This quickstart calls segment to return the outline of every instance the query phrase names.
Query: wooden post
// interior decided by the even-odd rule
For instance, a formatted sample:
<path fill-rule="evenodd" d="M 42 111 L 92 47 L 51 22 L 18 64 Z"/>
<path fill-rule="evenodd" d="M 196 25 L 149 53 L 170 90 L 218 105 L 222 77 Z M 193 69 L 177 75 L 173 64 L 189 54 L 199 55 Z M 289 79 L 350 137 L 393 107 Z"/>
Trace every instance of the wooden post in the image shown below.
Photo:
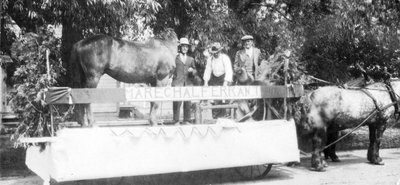
<path fill-rule="evenodd" d="M 49 58 L 50 52 L 48 48 L 46 51 L 46 62 L 47 76 L 49 83 L 51 79 L 50 68 L 50 63 Z M 53 138 L 54 134 L 54 124 L 53 111 L 53 107 L 52 105 L 48 105 L 51 107 L 49 107 L 50 111 L 50 125 L 51 133 L 50 133 Z"/>
<path fill-rule="evenodd" d="M 285 61 L 284 68 L 284 84 L 286 88 L 286 94 L 284 98 L 284 119 L 287 119 L 287 96 L 288 92 L 287 83 L 288 70 L 289 64 L 289 59 L 291 52 L 288 50 L 286 50 L 285 53 L 286 57 L 284 63 Z"/>
<path fill-rule="evenodd" d="M 0 82 L 1 80 L 0 85 L 0 127 L 2 127 L 2 118 L 3 112 L 6 111 L 2 108 L 4 108 L 4 97 L 3 93 L 4 87 L 3 72 L 3 69 L 0 65 Z"/>
<path fill-rule="evenodd" d="M 50 52 L 48 48 L 46 51 L 46 65 L 47 73 L 47 77 L 49 81 L 51 80 L 50 71 L 50 65 L 49 56 Z"/>
<path fill-rule="evenodd" d="M 51 126 L 50 124 L 51 134 L 50 132 L 52 138 L 54 135 L 54 125 L 53 110 L 53 105 L 48 105 L 50 110 L 50 122 Z"/>
<path fill-rule="evenodd" d="M 3 106 L 3 99 L 4 101 L 3 95 L 4 97 L 3 92 L 3 87 L 4 89 L 3 81 L 4 83 L 3 78 L 3 69 L 1 65 L 0 68 L 0 82 L 1 80 L 0 85 L 0 130 L 2 126 L 2 116 L 4 111 Z M 3 22 L 3 17 L 0 13 L 0 49 L 2 45 L 1 34 L 3 34 L 2 29 L 1 31 L 2 26 L 1 25 L 3 24 L 2 20 Z M 2 12 L 2 3 L 0 6 L 0 12 Z M 1 50 L 0 52 L 0 56 L 2 54 Z"/>

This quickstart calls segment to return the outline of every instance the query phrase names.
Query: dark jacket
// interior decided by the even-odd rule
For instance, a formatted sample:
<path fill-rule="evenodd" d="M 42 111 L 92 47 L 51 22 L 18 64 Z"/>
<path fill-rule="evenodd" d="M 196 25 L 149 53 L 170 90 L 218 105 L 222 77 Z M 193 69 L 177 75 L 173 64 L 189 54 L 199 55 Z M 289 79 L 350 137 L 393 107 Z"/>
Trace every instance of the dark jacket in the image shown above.
<path fill-rule="evenodd" d="M 172 86 L 190 86 L 194 85 L 193 79 L 194 81 L 194 75 L 197 73 L 194 60 L 192 57 L 188 56 L 187 57 L 185 63 L 182 62 L 179 54 L 176 58 L 176 68 L 174 74 L 173 80 L 172 82 Z M 193 68 L 193 72 L 188 72 L 189 67 Z"/>
<path fill-rule="evenodd" d="M 254 47 L 253 48 L 253 54 L 252 58 L 248 58 L 250 57 L 246 54 L 245 49 L 240 50 L 236 53 L 235 58 L 234 65 L 234 69 L 236 72 L 237 68 L 244 67 L 247 69 L 251 69 L 253 67 L 251 66 L 245 66 L 247 65 L 251 65 L 251 63 L 254 67 L 254 70 L 248 71 L 246 72 L 251 72 L 256 76 L 258 76 L 260 74 L 259 67 L 261 59 L 261 53 L 259 49 Z M 250 61 L 251 60 L 253 61 Z"/>

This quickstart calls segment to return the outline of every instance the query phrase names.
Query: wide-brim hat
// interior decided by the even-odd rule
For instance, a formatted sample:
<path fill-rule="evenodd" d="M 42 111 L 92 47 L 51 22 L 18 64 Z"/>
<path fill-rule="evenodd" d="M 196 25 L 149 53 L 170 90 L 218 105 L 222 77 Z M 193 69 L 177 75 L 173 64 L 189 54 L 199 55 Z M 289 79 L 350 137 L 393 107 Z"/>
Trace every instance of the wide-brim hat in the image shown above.
<path fill-rule="evenodd" d="M 179 41 L 179 45 L 190 45 L 189 40 L 186 38 L 181 38 Z"/>
<path fill-rule="evenodd" d="M 216 53 L 220 52 L 223 48 L 221 44 L 218 42 L 216 42 L 212 44 L 211 47 L 211 48 L 209 52 L 213 54 Z"/>
<path fill-rule="evenodd" d="M 246 35 L 242 37 L 241 40 L 243 41 L 250 40 L 254 40 L 253 36 L 249 35 Z"/>

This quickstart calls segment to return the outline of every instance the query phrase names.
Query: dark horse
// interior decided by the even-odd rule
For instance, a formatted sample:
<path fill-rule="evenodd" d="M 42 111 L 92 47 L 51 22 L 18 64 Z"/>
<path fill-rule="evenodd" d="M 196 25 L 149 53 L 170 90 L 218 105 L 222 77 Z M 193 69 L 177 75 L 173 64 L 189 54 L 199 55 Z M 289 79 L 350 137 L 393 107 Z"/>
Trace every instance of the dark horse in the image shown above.
<path fill-rule="evenodd" d="M 313 151 L 311 161 L 311 170 L 323 171 L 326 164 L 326 162 L 321 156 L 322 149 L 324 145 L 324 139 L 328 136 L 328 144 L 333 142 L 332 136 L 337 137 L 337 132 L 342 129 L 352 128 L 357 126 L 368 118 L 370 118 L 363 124 L 369 126 L 369 138 L 370 142 L 367 154 L 367 158 L 370 163 L 380 165 L 384 164 L 382 159 L 379 155 L 379 148 L 383 133 L 386 128 L 389 118 L 394 115 L 394 106 L 389 106 L 393 103 L 386 84 L 378 82 L 366 86 L 362 88 L 345 89 L 334 86 L 321 87 L 309 94 L 309 109 L 305 120 L 302 126 L 310 131 L 312 135 Z M 390 81 L 390 83 L 397 97 L 400 92 L 400 80 Z M 338 159 L 334 148 L 329 148 L 325 153 L 325 158 Z"/>
<path fill-rule="evenodd" d="M 157 38 L 152 39 L 145 43 L 135 42 L 131 42 L 118 39 L 103 35 L 98 35 L 84 39 L 76 43 L 73 47 L 70 60 L 71 82 L 73 88 L 96 88 L 102 75 L 107 74 L 117 80 L 126 83 L 145 83 L 154 86 L 166 86 L 168 83 L 168 78 L 172 75 L 175 68 L 175 60 L 177 53 L 178 40 L 175 33 L 172 29 L 168 29 Z M 75 111 L 78 117 L 78 122 L 82 125 L 86 125 L 86 118 L 90 126 L 93 121 L 90 105 L 79 105 Z M 150 119 L 150 124 L 155 125 L 158 106 L 157 102 L 151 102 Z"/>
<path fill-rule="evenodd" d="M 267 103 L 271 104 L 271 100 L 269 99 L 259 99 L 257 100 L 235 100 L 235 102 L 238 106 L 237 116 L 242 120 L 248 120 L 249 118 L 257 120 L 261 120 L 265 119 L 265 112 L 268 107 L 264 107 L 265 102 L 269 102 Z M 236 85 L 244 85 L 261 86 L 274 85 L 271 81 L 265 78 L 261 77 L 259 79 L 255 79 L 252 75 L 248 73 L 244 67 L 240 67 L 234 70 L 234 74 L 236 82 Z"/>

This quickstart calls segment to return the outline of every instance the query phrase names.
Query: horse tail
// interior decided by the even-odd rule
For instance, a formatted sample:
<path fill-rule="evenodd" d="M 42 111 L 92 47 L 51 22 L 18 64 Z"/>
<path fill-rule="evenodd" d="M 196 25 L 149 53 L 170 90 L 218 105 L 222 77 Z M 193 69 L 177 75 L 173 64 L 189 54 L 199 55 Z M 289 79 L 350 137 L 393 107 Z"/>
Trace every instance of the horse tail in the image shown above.
<path fill-rule="evenodd" d="M 84 84 L 83 86 L 84 69 L 82 67 L 79 55 L 77 48 L 77 44 L 74 44 L 72 50 L 71 49 L 71 54 L 69 62 L 70 66 L 70 87 L 75 88 L 83 88 Z"/>
<path fill-rule="evenodd" d="M 78 43 L 74 44 L 72 49 L 71 52 L 69 63 L 70 79 L 70 87 L 73 88 L 83 88 L 85 87 L 84 83 L 85 79 L 85 75 L 84 70 L 81 59 L 80 54 L 78 50 L 79 46 Z M 85 125 L 85 109 L 84 105 L 80 104 L 76 104 L 73 112 L 73 117 L 81 126 Z"/>

